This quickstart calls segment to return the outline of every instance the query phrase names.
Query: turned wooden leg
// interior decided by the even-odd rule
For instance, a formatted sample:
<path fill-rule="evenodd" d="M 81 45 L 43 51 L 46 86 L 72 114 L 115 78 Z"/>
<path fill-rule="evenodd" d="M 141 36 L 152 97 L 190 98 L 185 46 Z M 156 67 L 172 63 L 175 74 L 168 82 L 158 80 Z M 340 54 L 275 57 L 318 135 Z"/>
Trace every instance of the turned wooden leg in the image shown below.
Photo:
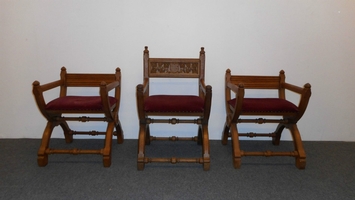
<path fill-rule="evenodd" d="M 241 158 L 239 157 L 234 157 L 233 160 L 233 165 L 235 169 L 240 169 L 241 165 Z"/>
<path fill-rule="evenodd" d="M 145 164 L 146 163 L 137 163 L 137 170 L 142 171 L 144 170 Z"/>
<path fill-rule="evenodd" d="M 206 172 L 207 171 L 210 169 L 210 148 L 209 141 L 208 128 L 208 124 L 203 124 L 205 125 L 200 125 L 200 129 L 202 133 L 202 145 L 203 151 L 202 149 L 203 163 L 203 168 Z"/>
<path fill-rule="evenodd" d="M 298 157 L 296 157 L 296 159 L 295 163 L 297 168 L 300 169 L 305 169 L 306 165 L 306 160 L 304 157 L 303 159 Z"/>
<path fill-rule="evenodd" d="M 61 121 L 59 125 L 60 125 L 63 130 L 64 135 L 66 143 L 72 143 L 73 139 L 73 135 L 71 133 L 71 128 L 70 130 L 69 126 L 66 121 Z"/>
<path fill-rule="evenodd" d="M 209 171 L 210 169 L 210 163 L 203 163 L 203 170 L 205 171 Z"/>
<path fill-rule="evenodd" d="M 44 154 L 46 155 L 40 155 L 42 156 L 38 155 L 37 160 L 38 166 L 43 167 L 45 167 L 48 163 L 48 154 Z"/>
<path fill-rule="evenodd" d="M 198 126 L 198 129 L 197 142 L 198 145 L 202 145 L 203 141 L 202 140 L 202 127 L 200 126 Z"/>
<path fill-rule="evenodd" d="M 306 163 L 306 156 L 304 148 L 302 142 L 299 130 L 298 129 L 296 124 L 293 124 L 289 126 L 289 129 L 292 135 L 295 149 L 298 153 L 298 156 L 294 159 L 296 159 L 295 162 L 297 168 L 300 169 L 305 169 Z"/>
<path fill-rule="evenodd" d="M 146 125 L 145 134 L 145 143 L 146 145 L 150 145 L 151 140 L 150 139 L 150 128 L 149 124 Z"/>
<path fill-rule="evenodd" d="M 233 161 L 234 168 L 240 168 L 241 164 L 241 157 L 242 157 L 240 148 L 239 141 L 238 131 L 235 123 L 232 123 L 230 127 L 231 135 L 232 139 Z"/>
<path fill-rule="evenodd" d="M 121 124 L 119 120 L 117 120 L 117 123 L 115 127 L 116 131 L 117 141 L 118 144 L 122 144 L 124 141 L 124 136 Z"/>
<path fill-rule="evenodd" d="M 227 122 L 225 122 L 224 127 L 222 132 L 222 136 L 221 141 L 223 145 L 227 145 L 228 141 L 229 134 L 229 130 L 230 130 L 228 126 L 227 127 Z"/>
<path fill-rule="evenodd" d="M 112 146 L 112 142 L 114 126 L 114 122 L 109 122 L 107 127 L 105 139 L 105 144 L 103 150 L 102 148 L 103 162 L 104 167 L 110 167 L 111 165 L 111 158 Z"/>
<path fill-rule="evenodd" d="M 47 148 L 48 150 L 51 135 L 54 128 L 54 123 L 51 122 L 47 122 L 47 124 L 43 133 L 41 144 L 37 154 L 38 155 L 37 160 L 38 166 L 43 167 L 47 165 L 48 163 L 48 155 L 46 152 Z"/>
<path fill-rule="evenodd" d="M 274 145 L 278 145 L 280 144 L 280 140 L 283 129 L 284 131 L 285 125 L 280 123 L 280 125 L 279 123 L 275 131 L 276 136 L 272 138 L 272 144 Z"/>
<path fill-rule="evenodd" d="M 145 137 L 147 136 L 146 130 L 149 130 L 149 126 L 147 126 L 144 124 L 140 124 L 140 127 L 138 137 L 138 148 L 137 165 L 137 169 L 139 170 L 143 170 L 145 166 L 144 157 L 145 159 L 145 149 L 146 141 L 147 141 Z"/>
<path fill-rule="evenodd" d="M 111 156 L 104 155 L 103 158 L 103 166 L 106 167 L 110 167 L 111 165 Z"/>

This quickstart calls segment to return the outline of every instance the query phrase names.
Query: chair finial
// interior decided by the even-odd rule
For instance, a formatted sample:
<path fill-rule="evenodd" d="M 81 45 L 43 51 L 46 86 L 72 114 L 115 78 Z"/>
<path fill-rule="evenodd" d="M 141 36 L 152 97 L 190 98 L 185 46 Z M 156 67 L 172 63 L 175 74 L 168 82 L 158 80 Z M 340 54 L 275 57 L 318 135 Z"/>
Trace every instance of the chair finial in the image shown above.
<path fill-rule="evenodd" d="M 306 88 L 311 88 L 311 84 L 309 83 L 307 83 L 303 86 Z"/>
<path fill-rule="evenodd" d="M 205 54 L 204 47 L 201 47 L 200 55 L 201 54 Z"/>
<path fill-rule="evenodd" d="M 35 86 L 39 86 L 40 84 L 40 82 L 36 80 L 37 81 L 34 81 L 32 85 Z"/>

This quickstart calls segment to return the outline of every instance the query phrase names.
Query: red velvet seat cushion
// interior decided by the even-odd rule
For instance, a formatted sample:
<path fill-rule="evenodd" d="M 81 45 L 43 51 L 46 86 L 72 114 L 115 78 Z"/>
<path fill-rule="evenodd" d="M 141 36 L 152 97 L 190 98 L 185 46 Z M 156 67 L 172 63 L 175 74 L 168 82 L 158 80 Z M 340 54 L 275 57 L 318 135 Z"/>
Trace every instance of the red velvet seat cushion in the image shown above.
<path fill-rule="evenodd" d="M 100 96 L 66 96 L 64 97 L 60 97 L 51 101 L 46 105 L 46 109 L 49 110 L 102 110 L 103 108 Z M 112 106 L 116 103 L 116 99 L 113 97 L 109 97 L 110 106 Z"/>
<path fill-rule="evenodd" d="M 147 112 L 203 112 L 204 110 L 204 100 L 198 96 L 188 95 L 152 95 L 145 99 L 144 106 L 144 110 Z"/>
<path fill-rule="evenodd" d="M 242 112 L 297 112 L 299 111 L 297 106 L 290 102 L 286 100 L 277 98 L 244 98 L 243 104 L 242 107 Z M 232 106 L 234 106 L 236 102 L 236 99 L 231 99 L 228 103 Z"/>

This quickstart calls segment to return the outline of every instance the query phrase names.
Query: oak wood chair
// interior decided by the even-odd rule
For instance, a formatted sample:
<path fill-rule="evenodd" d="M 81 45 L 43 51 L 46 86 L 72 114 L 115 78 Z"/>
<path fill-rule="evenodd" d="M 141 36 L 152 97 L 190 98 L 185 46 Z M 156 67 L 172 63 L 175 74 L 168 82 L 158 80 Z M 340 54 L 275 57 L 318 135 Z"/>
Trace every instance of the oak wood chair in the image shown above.
<path fill-rule="evenodd" d="M 170 163 L 174 164 L 179 162 L 190 163 L 198 163 L 203 164 L 203 170 L 209 170 L 210 166 L 210 153 L 208 129 L 208 124 L 210 113 L 212 93 L 212 87 L 205 84 L 205 52 L 202 46 L 199 58 L 149 58 L 149 54 L 148 47 L 145 47 L 144 53 L 143 66 L 144 75 L 143 79 L 143 83 L 136 86 L 137 107 L 139 120 L 138 154 L 137 161 L 137 169 L 142 171 L 147 163 L 156 162 Z M 147 157 L 145 150 L 145 146 L 150 144 L 154 140 L 159 140 L 182 141 L 191 140 L 195 141 L 202 146 L 202 156 L 197 158 L 163 158 Z M 198 90 L 196 95 L 170 95 L 166 94 L 150 95 L 150 78 L 193 78 L 198 80 Z M 198 124 L 198 131 L 195 137 L 154 137 L 150 135 L 150 129 L 149 125 L 153 123 L 167 123 L 171 124 L 186 123 Z M 171 117 L 170 119 L 159 119 L 158 116 Z"/>
<path fill-rule="evenodd" d="M 295 157 L 295 163 L 297 168 L 304 169 L 306 165 L 306 154 L 302 142 L 300 133 L 297 126 L 297 123 L 303 115 L 307 107 L 311 94 L 311 86 L 308 82 L 303 88 L 285 82 L 285 74 L 283 70 L 280 71 L 279 76 L 260 76 L 238 75 L 231 75 L 231 70 L 227 68 L 225 76 L 225 96 L 226 120 L 222 134 L 222 144 L 226 145 L 228 141 L 228 137 L 231 137 L 232 145 L 233 164 L 235 168 L 241 168 L 241 156 L 290 156 Z M 281 134 L 284 128 L 289 129 L 293 139 L 294 151 L 288 152 L 273 152 L 268 150 L 264 152 L 252 151 L 247 152 L 240 149 L 239 137 L 255 137 L 259 136 L 264 137 L 272 137 L 272 143 L 279 146 Z M 278 123 L 276 130 L 272 133 L 240 133 L 238 130 L 238 123 L 254 123 L 258 124 L 269 123 Z M 262 98 L 258 97 L 254 98 L 245 97 L 245 93 L 250 89 L 265 89 L 278 90 L 278 98 Z M 286 99 L 286 91 L 288 90 L 300 95 L 300 99 L 298 105 L 293 104 L 292 102 Z M 250 116 L 259 116 L 264 118 L 250 119 Z M 235 98 L 231 98 L 231 94 L 235 94 Z M 275 119 L 275 116 L 278 116 L 282 119 Z"/>
<path fill-rule="evenodd" d="M 123 143 L 124 138 L 123 133 L 118 115 L 120 103 L 121 81 L 121 73 L 120 68 L 116 68 L 116 72 L 112 74 L 67 73 L 65 66 L 61 67 L 60 80 L 41 85 L 38 81 L 33 81 L 33 93 L 37 104 L 40 111 L 47 120 L 47 124 L 44 130 L 40 147 L 38 151 L 38 157 L 37 159 L 38 165 L 42 167 L 48 165 L 48 154 L 101 154 L 103 157 L 103 166 L 108 168 L 111 164 L 111 153 L 112 139 L 113 135 L 117 136 L 117 143 Z M 104 135 L 104 147 L 101 149 L 85 150 L 87 149 L 51 149 L 49 146 L 51 135 L 54 128 L 59 125 L 62 128 L 66 143 L 71 143 L 73 140 L 73 135 Z M 107 122 L 107 127 L 106 131 L 74 131 L 69 128 L 68 121 L 91 122 Z M 93 87 L 98 89 L 99 95 L 95 96 L 77 96 L 67 95 L 67 89 L 70 87 Z M 60 92 L 59 97 L 48 102 L 44 99 L 44 92 L 60 87 Z M 80 116 L 83 114 L 93 114 L 94 117 Z M 108 93 L 112 90 L 113 96 Z"/>

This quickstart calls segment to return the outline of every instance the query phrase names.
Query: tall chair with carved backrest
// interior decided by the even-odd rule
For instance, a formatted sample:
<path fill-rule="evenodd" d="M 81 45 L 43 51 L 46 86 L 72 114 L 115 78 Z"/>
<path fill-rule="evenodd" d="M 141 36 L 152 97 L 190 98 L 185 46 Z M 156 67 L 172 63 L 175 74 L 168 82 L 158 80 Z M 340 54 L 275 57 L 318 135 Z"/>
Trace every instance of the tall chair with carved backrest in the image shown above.
<path fill-rule="evenodd" d="M 231 137 L 233 152 L 233 163 L 235 168 L 241 168 L 241 156 L 290 156 L 295 157 L 295 163 L 297 168 L 304 169 L 306 165 L 306 157 L 297 123 L 303 115 L 307 107 L 311 94 L 311 86 L 308 82 L 303 88 L 285 82 L 285 75 L 283 70 L 280 71 L 279 76 L 262 76 L 240 75 L 231 75 L 231 71 L 227 69 L 225 77 L 225 103 L 227 116 L 222 135 L 222 144 L 226 145 L 228 142 L 228 137 Z M 294 145 L 294 151 L 284 152 L 273 152 L 269 150 L 264 152 L 256 151 L 245 151 L 241 150 L 239 142 L 239 137 L 243 136 L 250 137 L 262 136 L 271 137 L 273 145 L 279 145 L 281 134 L 284 128 L 290 129 Z M 254 123 L 258 124 L 271 123 L 279 124 L 273 133 L 239 133 L 238 126 L 239 123 Z M 278 90 L 278 98 L 263 98 L 257 97 L 255 98 L 245 97 L 245 93 L 250 89 L 273 90 Z M 297 105 L 293 104 L 290 99 L 286 100 L 286 91 L 288 90 L 297 94 L 301 97 Z M 266 117 L 264 118 L 250 119 L 250 116 Z M 232 98 L 231 94 L 235 94 L 235 98 Z M 277 119 L 278 115 L 281 119 Z"/>
<path fill-rule="evenodd" d="M 212 89 L 210 85 L 205 86 L 205 52 L 202 46 L 199 58 L 149 58 L 149 54 L 148 47 L 145 47 L 144 53 L 143 66 L 144 75 L 142 84 L 137 85 L 136 91 L 138 116 L 139 118 L 139 128 L 138 149 L 137 166 L 138 170 L 143 170 L 146 163 L 157 162 L 166 162 L 174 164 L 178 162 L 195 163 L 203 164 L 203 170 L 209 170 L 210 164 L 210 155 L 208 129 L 208 124 L 211 106 Z M 150 144 L 154 140 L 169 140 L 173 141 L 182 140 L 193 140 L 202 145 L 202 156 L 195 158 L 188 157 L 184 158 L 175 158 L 149 157 L 146 155 L 145 146 Z M 149 93 L 150 83 L 150 78 L 193 78 L 198 80 L 198 94 L 194 95 L 170 95 L 166 94 L 152 95 Z M 150 129 L 149 125 L 153 123 L 167 123 L 171 124 L 186 123 L 198 124 L 198 131 L 197 136 L 191 138 L 185 137 L 154 137 L 150 135 Z M 163 116 L 166 118 L 162 119 L 157 116 Z M 173 117 L 167 120 L 166 116 Z"/>
<path fill-rule="evenodd" d="M 41 85 L 38 81 L 33 81 L 33 93 L 37 104 L 40 111 L 47 120 L 47 124 L 44 131 L 41 144 L 38 153 L 37 161 L 39 166 L 46 166 L 48 162 L 48 154 L 101 154 L 103 157 L 103 166 L 108 168 L 111 164 L 111 153 L 112 139 L 113 135 L 117 135 L 117 143 L 123 143 L 124 138 L 123 133 L 118 115 L 120 103 L 121 81 L 121 72 L 119 68 L 116 68 L 116 72 L 111 74 L 68 73 L 65 67 L 61 68 L 60 80 Z M 59 125 L 63 130 L 66 143 L 71 143 L 73 140 L 73 135 L 103 135 L 105 136 L 103 149 L 53 149 L 49 147 L 51 136 L 54 128 Z M 74 131 L 69 128 L 68 121 L 91 122 L 103 122 L 107 123 L 107 127 L 106 131 Z M 99 94 L 96 96 L 79 96 L 67 95 L 67 87 L 93 87 L 98 89 Z M 44 97 L 44 92 L 60 87 L 60 93 L 59 97 L 47 102 Z M 91 114 L 95 117 L 90 117 L 80 116 L 83 114 Z M 112 95 L 108 92 L 113 91 Z"/>

